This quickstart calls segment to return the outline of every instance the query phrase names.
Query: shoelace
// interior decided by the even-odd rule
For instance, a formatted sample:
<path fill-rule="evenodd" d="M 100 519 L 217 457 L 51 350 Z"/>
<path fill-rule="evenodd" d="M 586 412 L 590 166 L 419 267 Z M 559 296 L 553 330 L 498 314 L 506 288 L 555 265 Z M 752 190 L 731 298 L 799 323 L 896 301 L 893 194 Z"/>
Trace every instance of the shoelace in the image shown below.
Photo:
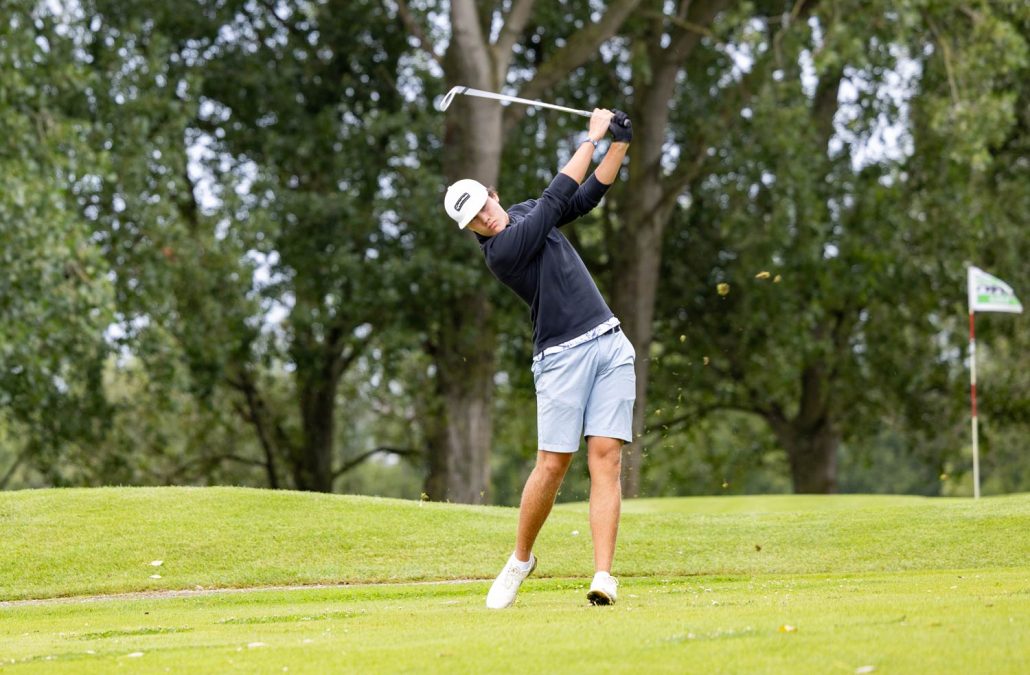
<path fill-rule="evenodd" d="M 505 587 L 509 589 L 521 582 L 526 575 L 526 573 L 514 565 L 510 565 L 506 570 L 506 574 L 504 580 Z"/>

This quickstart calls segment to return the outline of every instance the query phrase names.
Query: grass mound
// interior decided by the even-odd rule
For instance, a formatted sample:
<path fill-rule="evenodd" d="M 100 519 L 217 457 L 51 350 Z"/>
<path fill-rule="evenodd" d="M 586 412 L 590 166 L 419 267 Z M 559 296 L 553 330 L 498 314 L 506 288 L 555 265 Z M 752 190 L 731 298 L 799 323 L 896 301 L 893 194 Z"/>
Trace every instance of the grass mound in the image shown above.
<path fill-rule="evenodd" d="M 512 547 L 517 513 L 514 508 L 480 507 L 347 496 L 232 488 L 103 488 L 0 493 L 0 526 L 5 542 L 0 549 L 0 600 L 180 589 L 491 578 Z M 615 570 L 621 577 L 663 577 L 882 572 L 908 570 L 981 569 L 1025 566 L 1030 557 L 1030 494 L 979 500 L 880 496 L 774 496 L 629 500 L 625 504 Z M 535 547 L 541 561 L 538 577 L 587 577 L 592 571 L 592 553 L 585 504 L 558 505 Z"/>

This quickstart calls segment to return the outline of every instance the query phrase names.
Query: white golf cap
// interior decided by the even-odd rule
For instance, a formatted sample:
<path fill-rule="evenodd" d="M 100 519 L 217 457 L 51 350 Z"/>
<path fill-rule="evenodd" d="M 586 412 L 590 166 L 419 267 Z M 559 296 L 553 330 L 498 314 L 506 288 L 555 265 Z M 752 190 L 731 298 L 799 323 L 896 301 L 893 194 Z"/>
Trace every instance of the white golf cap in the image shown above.
<path fill-rule="evenodd" d="M 463 179 L 454 183 L 448 188 L 445 198 L 445 208 L 449 216 L 457 222 L 459 228 L 464 229 L 480 211 L 486 202 L 488 195 L 487 188 L 480 183 L 472 179 Z"/>

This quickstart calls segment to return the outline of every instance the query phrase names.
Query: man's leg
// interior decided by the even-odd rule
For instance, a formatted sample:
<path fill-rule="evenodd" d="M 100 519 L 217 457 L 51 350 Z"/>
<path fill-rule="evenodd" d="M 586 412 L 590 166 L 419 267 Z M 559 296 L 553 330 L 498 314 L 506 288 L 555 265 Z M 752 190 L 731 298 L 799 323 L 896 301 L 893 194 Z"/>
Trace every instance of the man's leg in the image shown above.
<path fill-rule="evenodd" d="M 552 508 L 558 491 L 573 457 L 573 453 L 559 453 L 539 450 L 536 466 L 525 484 L 521 500 L 515 554 L 519 561 L 529 561 L 532 548 L 538 535 Z"/>
<path fill-rule="evenodd" d="M 486 599 L 487 608 L 499 609 L 512 606 L 522 582 L 535 569 L 536 561 L 531 552 L 537 536 L 552 508 L 555 498 L 572 458 L 572 453 L 559 453 L 539 450 L 536 465 L 523 490 L 517 534 L 516 550 L 492 585 Z"/>
<path fill-rule="evenodd" d="M 589 504 L 590 522 L 594 548 L 595 572 L 611 572 L 621 511 L 621 456 L 623 440 L 600 436 L 591 436 L 587 438 L 588 461 L 591 483 Z"/>

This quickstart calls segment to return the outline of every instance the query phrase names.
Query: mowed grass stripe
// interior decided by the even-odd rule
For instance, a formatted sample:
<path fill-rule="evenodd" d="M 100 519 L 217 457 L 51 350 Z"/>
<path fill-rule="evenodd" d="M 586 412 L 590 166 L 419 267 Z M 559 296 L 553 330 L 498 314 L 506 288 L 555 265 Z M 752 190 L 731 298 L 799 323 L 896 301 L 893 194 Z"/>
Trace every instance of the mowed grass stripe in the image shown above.
<path fill-rule="evenodd" d="M 134 672 L 231 672 L 264 673 L 376 672 L 749 673 L 1019 673 L 1030 667 L 1030 602 L 1025 568 L 997 570 L 915 571 L 845 574 L 657 579 L 634 579 L 624 583 L 622 600 L 613 607 L 588 607 L 585 581 L 530 579 L 515 608 L 499 612 L 482 607 L 487 584 L 275 591 L 238 595 L 25 607 L 0 610 L 0 668 L 29 672 L 106 672 L 128 667 Z"/>
<path fill-rule="evenodd" d="M 346 496 L 233 488 L 103 488 L 0 493 L 0 525 L 5 539 L 0 551 L 0 600 L 196 588 L 418 581 L 493 577 L 512 547 L 518 510 Z M 627 501 L 614 572 L 625 577 L 796 574 L 948 569 L 1002 568 L 1026 565 L 1030 555 L 1030 494 L 972 500 L 861 496 L 792 496 L 695 498 Z M 587 577 L 592 571 L 592 554 L 585 505 L 557 506 L 537 544 L 540 577 Z"/>

